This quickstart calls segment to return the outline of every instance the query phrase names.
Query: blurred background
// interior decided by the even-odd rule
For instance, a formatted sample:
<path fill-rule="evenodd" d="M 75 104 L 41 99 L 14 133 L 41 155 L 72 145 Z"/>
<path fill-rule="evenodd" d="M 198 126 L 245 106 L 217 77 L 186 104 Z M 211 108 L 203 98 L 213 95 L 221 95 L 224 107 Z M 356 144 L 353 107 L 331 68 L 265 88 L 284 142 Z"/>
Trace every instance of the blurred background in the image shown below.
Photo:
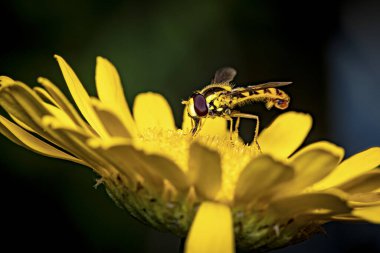
<path fill-rule="evenodd" d="M 105 1 L 99 0 L 33 1 L 14 0 L 0 2 L 1 21 L 0 73 L 35 86 L 37 76 L 48 77 L 69 95 L 53 55 L 58 53 L 70 63 L 90 93 L 94 95 L 95 57 L 99 55 L 110 59 L 119 70 L 130 105 L 137 93 L 148 91 L 159 92 L 167 98 L 173 109 L 178 126 L 181 121 L 182 109 L 181 100 L 190 96 L 193 90 L 203 87 L 210 81 L 216 69 L 223 66 L 234 66 L 238 71 L 236 84 L 245 85 L 268 81 L 293 81 L 292 85 L 284 88 L 292 97 L 290 109 L 312 113 L 315 125 L 305 143 L 328 139 L 344 147 L 348 156 L 371 146 L 380 145 L 380 118 L 378 97 L 380 93 L 380 1 L 374 1 L 214 1 L 153 1 L 149 3 L 115 0 Z M 2 234 L 0 241 L 3 249 L 65 252 L 69 251 L 98 252 L 178 252 L 179 238 L 153 230 L 137 221 L 114 204 L 101 187 L 94 189 L 96 175 L 85 167 L 40 156 L 16 146 L 1 135 L 0 144 L 2 157 L 0 161 L 1 221 Z M 315 235 L 309 241 L 275 252 L 380 252 L 380 227 L 375 225 L 331 223 L 325 226 L 326 234 Z M 262 104 L 242 108 L 247 112 L 257 113 L 262 119 L 262 127 L 268 125 L 280 111 L 266 111 Z M 243 121 L 241 130 L 247 142 L 252 137 L 253 122 Z"/>

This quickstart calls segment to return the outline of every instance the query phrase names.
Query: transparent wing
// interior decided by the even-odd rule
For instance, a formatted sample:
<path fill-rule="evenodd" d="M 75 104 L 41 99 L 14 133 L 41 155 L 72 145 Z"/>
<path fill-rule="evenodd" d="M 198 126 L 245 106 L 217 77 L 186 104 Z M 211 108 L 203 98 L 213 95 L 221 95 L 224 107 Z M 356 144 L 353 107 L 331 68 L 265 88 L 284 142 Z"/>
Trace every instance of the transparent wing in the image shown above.
<path fill-rule="evenodd" d="M 231 82 L 234 78 L 236 76 L 237 72 L 234 68 L 230 67 L 224 67 L 219 69 L 218 69 L 215 74 L 213 79 L 212 79 L 211 83 L 227 83 Z"/>
<path fill-rule="evenodd" d="M 230 93 L 230 94 L 235 96 L 240 94 L 243 93 L 256 90 L 260 90 L 268 88 L 274 88 L 284 86 L 291 84 L 291 82 L 268 82 L 261 84 L 248 86 L 246 87 L 238 87 L 233 89 Z"/>
<path fill-rule="evenodd" d="M 293 82 L 267 82 L 262 84 L 252 85 L 245 88 L 251 90 L 256 90 L 268 88 L 274 88 L 288 85 L 292 83 Z"/>

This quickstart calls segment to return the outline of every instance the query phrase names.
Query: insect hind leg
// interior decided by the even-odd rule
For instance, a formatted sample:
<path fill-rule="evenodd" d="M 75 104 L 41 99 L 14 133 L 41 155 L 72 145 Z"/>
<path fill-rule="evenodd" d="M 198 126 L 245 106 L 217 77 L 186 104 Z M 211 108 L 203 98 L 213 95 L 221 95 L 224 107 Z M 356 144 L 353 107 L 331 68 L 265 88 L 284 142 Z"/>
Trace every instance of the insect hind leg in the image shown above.
<path fill-rule="evenodd" d="M 237 117 L 237 119 L 235 125 L 235 130 L 234 130 L 237 134 L 238 130 L 240 123 L 240 117 Z"/>
<path fill-rule="evenodd" d="M 235 127 L 235 131 L 236 130 L 240 123 L 240 118 L 252 119 L 256 120 L 256 124 L 255 129 L 253 142 L 256 146 L 257 145 L 258 150 L 261 152 L 261 149 L 259 144 L 257 140 L 259 128 L 259 117 L 256 115 L 249 114 L 237 112 L 232 112 L 230 115 L 230 117 L 234 117 L 238 119 L 237 120 Z"/>

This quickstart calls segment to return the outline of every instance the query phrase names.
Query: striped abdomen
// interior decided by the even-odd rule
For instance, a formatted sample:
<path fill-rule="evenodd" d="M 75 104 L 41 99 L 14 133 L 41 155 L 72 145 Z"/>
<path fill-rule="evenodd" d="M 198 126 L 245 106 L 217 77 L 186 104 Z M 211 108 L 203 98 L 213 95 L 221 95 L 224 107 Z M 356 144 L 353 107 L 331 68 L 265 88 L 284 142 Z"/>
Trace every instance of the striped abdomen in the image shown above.
<path fill-rule="evenodd" d="M 247 103 L 252 102 L 265 102 L 265 106 L 269 109 L 274 106 L 280 109 L 286 109 L 288 106 L 290 98 L 286 93 L 279 89 L 275 88 L 253 89 L 242 88 L 238 88 L 231 91 L 230 95 L 231 105 L 232 108 L 236 106 L 241 106 Z"/>

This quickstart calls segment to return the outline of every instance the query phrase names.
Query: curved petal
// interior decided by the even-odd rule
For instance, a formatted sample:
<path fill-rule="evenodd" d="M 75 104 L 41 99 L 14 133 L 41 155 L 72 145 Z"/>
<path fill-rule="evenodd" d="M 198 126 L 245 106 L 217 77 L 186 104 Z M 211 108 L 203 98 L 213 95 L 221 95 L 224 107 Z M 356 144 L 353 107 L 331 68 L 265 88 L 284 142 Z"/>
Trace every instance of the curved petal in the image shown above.
<path fill-rule="evenodd" d="M 368 206 L 372 206 L 379 205 L 380 199 L 380 193 L 376 192 L 367 192 L 365 193 L 355 193 L 348 195 L 350 202 L 354 206 L 362 206 L 360 205 Z"/>
<path fill-rule="evenodd" d="M 125 124 L 121 121 L 120 117 L 113 112 L 115 111 L 111 109 L 95 98 L 91 98 L 91 103 L 94 109 L 94 110 L 101 121 L 108 134 L 113 137 L 117 137 L 132 138 L 131 134 L 128 129 L 127 129 Z"/>
<path fill-rule="evenodd" d="M 358 176 L 336 187 L 339 189 L 351 194 L 362 193 L 370 192 L 379 188 L 380 186 L 380 170 L 374 170 Z"/>
<path fill-rule="evenodd" d="M 216 151 L 211 150 L 197 143 L 193 143 L 190 147 L 189 162 L 189 168 L 188 175 L 191 181 L 194 185 L 196 192 L 201 196 L 207 199 L 214 199 L 221 187 L 222 172 L 221 165 L 221 159 L 219 155 Z"/>
<path fill-rule="evenodd" d="M 81 127 L 88 133 L 94 134 L 93 129 L 84 121 L 76 110 L 61 91 L 49 80 L 45 78 L 41 77 L 40 76 L 37 80 L 46 90 L 59 108 L 65 112 L 72 120 L 74 122 Z"/>
<path fill-rule="evenodd" d="M 57 107 L 59 107 L 59 105 L 57 103 L 49 93 L 44 89 L 40 87 L 33 87 L 33 89 L 36 93 L 44 102 L 49 103 Z"/>
<path fill-rule="evenodd" d="M 101 57 L 97 57 L 96 74 L 96 86 L 98 95 L 100 100 L 108 107 L 113 109 L 117 115 L 121 120 L 130 133 L 134 136 L 136 132 L 136 126 L 131 113 L 124 94 L 123 87 L 121 83 L 119 75 L 115 67 L 106 59 Z"/>
<path fill-rule="evenodd" d="M 176 129 L 172 111 L 166 99 L 161 95 L 156 93 L 148 92 L 139 94 L 135 99 L 133 107 L 133 113 L 136 124 L 139 131 L 142 132 L 148 129 L 153 128 L 158 128 L 172 130 Z"/>
<path fill-rule="evenodd" d="M 210 202 L 203 202 L 198 211 L 192 224 L 185 246 L 185 253 L 231 253 L 235 252 L 234 239 L 233 224 L 231 211 L 229 207 L 222 204 Z"/>
<path fill-rule="evenodd" d="M 39 123 L 41 119 L 44 115 L 50 115 L 49 111 L 45 107 L 42 100 L 33 92 L 34 91 L 24 84 L 19 82 L 15 82 L 13 83 L 3 84 L 0 89 L 0 104 L 6 111 L 25 125 L 34 131 L 43 134 L 43 129 Z"/>
<path fill-rule="evenodd" d="M 81 164 L 88 165 L 84 162 L 68 154 L 63 152 L 48 144 L 35 137 L 31 134 L 9 121 L 7 119 L 0 115 L 0 132 L 3 134 L 15 143 L 19 145 L 29 149 L 37 153 L 50 157 L 67 160 Z"/>
<path fill-rule="evenodd" d="M 43 103 L 45 107 L 50 113 L 52 115 L 57 119 L 60 121 L 65 123 L 65 125 L 69 126 L 74 129 L 78 129 L 78 127 L 71 119 L 66 113 L 59 108 L 53 105 L 43 102 Z"/>
<path fill-rule="evenodd" d="M 320 141 L 308 145 L 299 150 L 299 151 L 290 158 L 290 161 L 294 161 L 296 159 L 300 156 L 305 155 L 303 154 L 308 153 L 313 150 L 323 150 L 339 158 L 339 162 L 343 159 L 344 155 L 344 150 L 342 147 L 338 146 L 333 143 L 326 141 Z"/>
<path fill-rule="evenodd" d="M 352 212 L 354 216 L 361 218 L 372 223 L 380 224 L 380 206 L 375 206 L 371 207 L 367 207 L 354 209 L 354 211 Z"/>
<path fill-rule="evenodd" d="M 141 175 L 144 179 L 144 185 L 148 185 L 158 192 L 163 189 L 163 180 L 167 180 L 178 190 L 183 192 L 187 191 L 190 185 L 188 179 L 183 171 L 171 160 L 159 155 L 153 154 L 147 154 L 133 147 L 131 143 L 125 140 L 118 142 L 111 139 L 107 143 L 95 141 L 97 140 L 92 140 L 88 142 L 89 146 L 94 149 L 99 151 L 98 153 L 116 167 L 121 172 L 130 178 L 135 179 L 137 174 Z"/>
<path fill-rule="evenodd" d="M 270 204 L 269 210 L 276 213 L 281 217 L 294 217 L 301 214 L 310 212 L 314 210 L 323 209 L 328 210 L 335 215 L 339 214 L 343 214 L 350 213 L 351 209 L 348 204 L 347 201 L 340 196 L 334 194 L 328 193 L 310 193 L 294 196 L 292 196 L 280 199 Z"/>
<path fill-rule="evenodd" d="M 294 179 L 288 182 L 284 188 L 280 190 L 277 197 L 291 194 L 299 192 L 319 181 L 328 175 L 339 163 L 343 157 L 344 153 L 343 149 L 331 143 L 323 141 L 324 142 L 318 142 L 307 146 L 290 158 L 290 166 L 295 169 L 295 175 Z"/>
<path fill-rule="evenodd" d="M 107 139 L 107 143 L 103 140 L 95 139 L 88 139 L 86 144 L 89 148 L 93 150 L 98 154 L 105 160 L 110 164 L 115 167 L 118 171 L 128 178 L 131 182 L 136 183 L 139 178 L 139 174 L 144 175 L 144 168 L 143 171 L 137 169 L 138 165 L 133 159 L 135 157 L 129 158 L 132 154 L 129 152 L 130 148 L 130 140 L 124 140 L 120 143 L 118 143 L 112 139 Z M 162 187 L 162 179 L 154 177 L 153 179 L 149 178 L 147 180 L 147 185 L 156 187 L 157 186 Z"/>
<path fill-rule="evenodd" d="M 56 138 L 52 137 L 51 133 L 48 133 L 45 129 L 42 120 L 45 116 L 52 116 L 52 112 L 47 108 L 45 103 L 37 96 L 33 90 L 24 84 L 17 81 L 13 83 L 3 84 L 0 90 L 0 103 L 3 108 L 10 114 L 12 118 L 17 119 L 17 122 L 22 122 L 21 126 L 27 129 L 33 130 L 32 132 L 36 133 L 50 142 L 60 146 Z"/>
<path fill-rule="evenodd" d="M 276 118 L 272 124 L 267 128 L 262 131 L 258 138 L 258 142 L 263 153 L 270 154 L 274 157 L 283 159 L 289 157 L 302 143 L 306 137 L 310 130 L 312 125 L 312 119 L 309 114 L 294 112 L 288 112 L 282 114 Z"/>
<path fill-rule="evenodd" d="M 15 81 L 11 78 L 7 76 L 0 76 L 0 87 L 2 87 L 4 85 L 8 85 L 14 83 Z"/>
<path fill-rule="evenodd" d="M 368 149 L 357 154 L 352 156 L 343 162 L 333 171 L 324 179 L 313 186 L 313 189 L 318 190 L 322 190 L 338 185 L 347 181 L 357 176 L 375 168 L 380 165 L 380 147 L 374 147 L 369 149 Z"/>
<path fill-rule="evenodd" d="M 261 197 L 278 185 L 291 179 L 294 173 L 292 168 L 280 162 L 275 161 L 274 159 L 266 155 L 262 155 L 255 159 L 251 160 L 243 170 L 240 175 L 236 185 L 235 192 L 234 201 L 236 205 L 249 203 L 253 202 Z"/>
<path fill-rule="evenodd" d="M 64 78 L 66 82 L 72 96 L 74 100 L 82 114 L 89 123 L 99 135 L 103 137 L 108 137 L 107 133 L 96 114 L 93 109 L 90 102 L 90 98 L 88 94 L 84 88 L 76 74 L 63 58 L 55 54 L 56 61 L 57 60 Z"/>
<path fill-rule="evenodd" d="M 14 116 L 10 113 L 8 113 L 10 117 L 16 124 L 29 132 L 33 133 L 37 133 L 34 130 L 22 121 L 18 119 L 18 118 Z"/>
<path fill-rule="evenodd" d="M 198 134 L 201 135 L 206 135 L 221 136 L 223 137 L 228 135 L 227 126 L 227 121 L 221 117 L 217 117 L 213 119 L 211 118 L 203 119 L 204 121 L 203 125 L 201 129 Z M 190 132 L 192 127 L 191 123 L 191 119 L 188 115 L 186 107 L 185 107 L 183 115 L 182 129 L 186 132 Z"/>

